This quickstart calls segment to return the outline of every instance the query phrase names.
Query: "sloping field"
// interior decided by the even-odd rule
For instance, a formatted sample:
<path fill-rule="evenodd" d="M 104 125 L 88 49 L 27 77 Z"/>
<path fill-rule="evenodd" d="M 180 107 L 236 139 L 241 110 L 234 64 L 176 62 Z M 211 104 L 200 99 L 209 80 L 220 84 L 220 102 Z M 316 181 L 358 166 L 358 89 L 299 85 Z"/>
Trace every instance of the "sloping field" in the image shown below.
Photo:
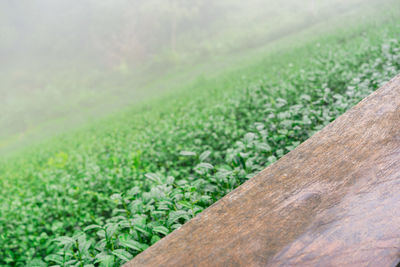
<path fill-rule="evenodd" d="M 0 166 L 0 265 L 62 266 L 96 264 L 107 266 L 119 266 L 182 225 L 219 199 L 297 146 L 397 74 L 400 70 L 400 44 L 399 3 L 393 1 L 389 7 L 385 6 L 328 21 L 330 25 L 322 23 L 300 34 L 285 38 L 276 46 L 258 50 L 252 59 L 241 66 L 208 78 L 201 78 L 169 95 L 134 107 L 76 131 L 24 150 L 19 154 L 3 159 Z"/>

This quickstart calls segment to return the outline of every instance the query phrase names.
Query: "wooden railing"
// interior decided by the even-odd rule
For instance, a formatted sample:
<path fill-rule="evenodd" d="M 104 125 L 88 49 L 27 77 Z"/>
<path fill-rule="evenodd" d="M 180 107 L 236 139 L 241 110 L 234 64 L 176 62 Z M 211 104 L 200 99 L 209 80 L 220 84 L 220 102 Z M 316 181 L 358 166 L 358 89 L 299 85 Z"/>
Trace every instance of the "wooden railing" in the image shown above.
<path fill-rule="evenodd" d="M 281 159 L 207 209 L 182 227 L 169 235 L 126 264 L 126 266 L 341 266 L 395 266 L 400 260 L 400 75 L 392 80 Z"/>

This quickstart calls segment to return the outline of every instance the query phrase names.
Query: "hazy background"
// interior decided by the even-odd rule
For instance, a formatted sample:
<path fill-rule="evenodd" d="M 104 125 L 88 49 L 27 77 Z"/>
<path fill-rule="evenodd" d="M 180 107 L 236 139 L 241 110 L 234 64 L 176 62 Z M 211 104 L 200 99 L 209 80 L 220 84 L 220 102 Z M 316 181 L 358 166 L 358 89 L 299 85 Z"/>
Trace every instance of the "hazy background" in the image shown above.
<path fill-rule="evenodd" d="M 228 66 L 228 60 L 239 55 L 246 56 L 247 52 L 304 29 L 338 14 L 348 12 L 377 1 L 349 0 L 245 0 L 104 0 L 0 0 L 0 152 L 13 150 L 34 140 L 39 140 L 74 127 L 93 119 L 98 118 L 128 105 L 159 96 L 200 76 L 205 77 Z M 204 67 L 195 69 L 199 65 Z"/>

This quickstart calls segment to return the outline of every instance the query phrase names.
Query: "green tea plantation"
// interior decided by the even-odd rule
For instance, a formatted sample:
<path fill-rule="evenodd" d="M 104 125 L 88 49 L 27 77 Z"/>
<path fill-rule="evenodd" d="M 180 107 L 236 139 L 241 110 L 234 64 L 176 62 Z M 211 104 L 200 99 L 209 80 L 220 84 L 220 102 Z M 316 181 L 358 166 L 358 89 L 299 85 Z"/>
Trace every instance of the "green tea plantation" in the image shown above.
<path fill-rule="evenodd" d="M 304 40 L 296 46 L 256 60 L 252 64 L 210 79 L 199 79 L 178 94 L 135 107 L 71 133 L 58 137 L 0 161 L 0 266 L 120 266 L 179 227 L 228 193 L 283 156 L 400 72 L 400 25 L 396 16 L 389 16 L 378 22 L 323 34 L 317 38 Z"/>

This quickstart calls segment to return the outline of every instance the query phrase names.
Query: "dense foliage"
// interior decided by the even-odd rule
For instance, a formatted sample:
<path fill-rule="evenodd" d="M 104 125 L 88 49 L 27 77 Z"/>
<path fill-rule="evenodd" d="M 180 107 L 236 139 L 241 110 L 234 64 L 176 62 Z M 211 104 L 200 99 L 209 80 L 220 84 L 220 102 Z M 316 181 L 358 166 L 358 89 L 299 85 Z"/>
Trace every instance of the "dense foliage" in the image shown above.
<path fill-rule="evenodd" d="M 50 265 L 67 266 L 89 266 L 96 263 L 105 266 L 117 266 L 127 261 L 177 228 L 264 168 L 274 162 L 398 73 L 400 69 L 400 44 L 396 35 L 398 28 L 394 27 L 391 31 L 380 30 L 368 35 L 360 33 L 337 42 L 312 43 L 299 50 L 300 60 L 291 62 L 282 57 L 282 64 L 254 81 L 245 80 L 248 86 L 223 90 L 212 88 L 193 97 L 184 94 L 159 108 L 143 107 L 141 114 L 125 113 L 73 135 L 55 140 L 46 147 L 34 150 L 17 159 L 4 162 L 0 169 L 1 176 L 8 179 L 0 179 L 0 264 L 42 266 Z"/>

